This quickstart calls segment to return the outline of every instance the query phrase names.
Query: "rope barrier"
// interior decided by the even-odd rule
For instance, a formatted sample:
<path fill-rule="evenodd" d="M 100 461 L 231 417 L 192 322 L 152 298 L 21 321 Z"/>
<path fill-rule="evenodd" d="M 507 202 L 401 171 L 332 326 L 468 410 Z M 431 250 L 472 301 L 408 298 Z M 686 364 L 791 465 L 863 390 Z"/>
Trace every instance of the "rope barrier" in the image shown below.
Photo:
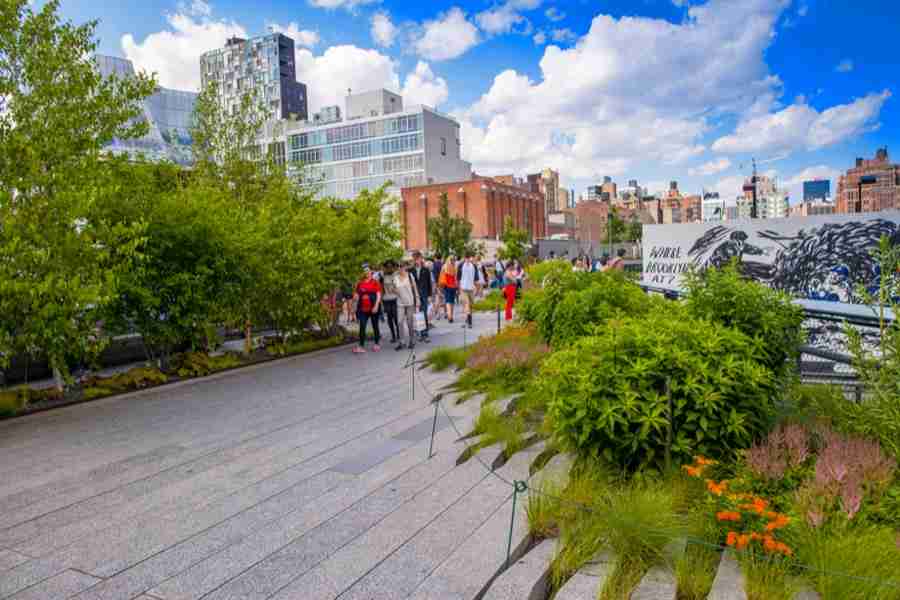
<path fill-rule="evenodd" d="M 505 568 L 509 566 L 514 526 L 517 497 L 525 492 L 532 493 L 590 514 L 603 514 L 606 519 L 610 516 L 599 508 L 550 494 L 529 485 L 534 475 L 524 480 L 511 480 L 496 472 L 492 466 L 486 464 L 475 450 L 472 455 L 490 475 L 512 488 L 513 503 L 508 538 Z M 729 549 L 738 554 L 758 559 L 775 560 L 772 555 L 759 553 L 749 549 L 739 550 L 726 545 L 713 543 L 703 539 L 690 536 L 681 536 L 673 537 L 669 532 L 651 528 L 643 530 L 645 533 L 671 540 L 678 539 L 684 540 L 688 544 L 692 544 L 721 552 Z M 795 561 L 789 561 L 790 565 L 804 571 L 839 577 L 880 586 L 900 589 L 900 582 L 876 579 L 821 569 Z M 467 442 L 465 434 L 461 432 L 443 402 L 443 393 L 435 394 L 421 377 L 413 376 L 413 385 L 417 382 L 436 408 L 442 410 L 454 430 L 466 447 L 466 452 L 472 452 L 472 445 Z M 434 429 L 431 437 L 433 445 Z"/>

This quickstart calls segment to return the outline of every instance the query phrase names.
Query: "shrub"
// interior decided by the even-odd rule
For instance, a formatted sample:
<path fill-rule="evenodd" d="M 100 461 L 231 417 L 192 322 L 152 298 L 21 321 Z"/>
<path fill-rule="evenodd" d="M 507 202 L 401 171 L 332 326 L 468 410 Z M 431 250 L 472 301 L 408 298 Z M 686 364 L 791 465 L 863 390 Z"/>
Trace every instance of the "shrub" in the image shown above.
<path fill-rule="evenodd" d="M 551 342 L 555 348 L 564 346 L 593 331 L 595 327 L 611 319 L 629 315 L 637 315 L 647 313 L 654 301 L 638 287 L 620 274 L 610 272 L 597 275 L 589 287 L 567 293 L 552 314 L 553 326 L 546 329 L 553 332 Z"/>
<path fill-rule="evenodd" d="M 145 367 L 137 367 L 107 378 L 89 377 L 82 382 L 85 390 L 84 395 L 89 398 L 99 397 L 116 393 L 159 385 L 168 381 L 168 376 L 155 368 Z M 105 395 L 100 390 L 106 390 Z"/>
<path fill-rule="evenodd" d="M 473 310 L 478 311 L 482 311 L 495 312 L 499 309 L 503 308 L 505 304 L 505 299 L 499 290 L 491 290 L 484 298 L 476 302 L 473 307 Z"/>
<path fill-rule="evenodd" d="M 573 273 L 572 264 L 566 260 L 560 259 L 555 259 L 535 263 L 527 267 L 526 271 L 527 275 L 527 280 L 534 286 L 539 287 L 543 287 L 545 281 L 557 277 L 561 275 L 566 276 Z"/>
<path fill-rule="evenodd" d="M 697 452 L 718 457 L 746 447 L 767 428 L 774 413 L 772 372 L 749 357 L 754 345 L 740 332 L 717 324 L 691 318 L 673 305 L 667 313 L 655 313 L 642 318 L 626 318 L 551 355 L 543 364 L 540 376 L 541 391 L 548 397 L 549 413 L 558 439 L 582 456 L 601 456 L 625 469 L 662 465 L 669 446 L 673 462 L 687 462 Z M 671 395 L 671 434 L 669 428 L 667 385 Z"/>
<path fill-rule="evenodd" d="M 893 396 L 888 393 L 877 393 L 877 386 L 866 387 L 867 392 L 872 391 L 871 395 L 867 394 L 860 403 L 848 401 L 840 388 L 835 386 L 802 384 L 791 387 L 787 397 L 791 408 L 797 412 L 797 416 L 807 421 L 825 420 L 837 431 L 846 434 L 867 437 L 877 440 L 883 449 L 900 461 L 900 394 Z"/>
<path fill-rule="evenodd" d="M 536 337 L 533 327 L 508 327 L 495 336 L 481 338 L 472 348 L 466 361 L 467 368 L 480 374 L 498 378 L 508 378 L 526 376 L 537 367 L 539 363 L 550 349 Z"/>
<path fill-rule="evenodd" d="M 0 417 L 7 417 L 16 415 L 24 409 L 27 404 L 28 398 L 26 390 L 20 389 L 14 389 L 0 392 Z"/>
<path fill-rule="evenodd" d="M 210 356 L 209 354 L 198 352 L 189 352 L 176 357 L 176 371 L 179 377 L 199 377 L 208 375 L 217 371 L 235 367 L 241 364 L 240 358 L 232 353 L 226 353 L 216 356 Z"/>
<path fill-rule="evenodd" d="M 753 281 L 743 279 L 735 264 L 722 268 L 690 273 L 684 278 L 687 295 L 686 304 L 688 312 L 695 317 L 707 319 L 739 330 L 753 340 L 754 346 L 751 354 L 775 373 L 782 374 L 792 367 L 798 355 L 799 349 L 805 338 L 802 328 L 804 316 L 800 308 L 792 303 L 789 296 Z"/>

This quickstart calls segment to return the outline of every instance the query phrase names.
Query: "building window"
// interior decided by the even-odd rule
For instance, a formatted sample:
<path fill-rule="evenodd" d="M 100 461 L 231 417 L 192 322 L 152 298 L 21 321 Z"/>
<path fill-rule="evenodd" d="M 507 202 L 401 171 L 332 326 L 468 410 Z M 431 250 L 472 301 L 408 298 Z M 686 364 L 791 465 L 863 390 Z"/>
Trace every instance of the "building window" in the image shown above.
<path fill-rule="evenodd" d="M 446 156 L 447 152 L 447 145 L 446 138 L 441 137 L 441 154 L 442 156 Z"/>

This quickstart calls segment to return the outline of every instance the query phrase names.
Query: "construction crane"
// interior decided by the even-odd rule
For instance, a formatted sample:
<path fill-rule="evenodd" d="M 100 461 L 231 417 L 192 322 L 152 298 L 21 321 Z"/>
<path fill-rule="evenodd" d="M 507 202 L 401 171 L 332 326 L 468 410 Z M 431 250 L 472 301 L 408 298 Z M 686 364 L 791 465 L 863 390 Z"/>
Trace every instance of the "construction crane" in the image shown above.
<path fill-rule="evenodd" d="M 750 184 L 745 184 L 742 188 L 744 192 L 751 191 L 752 193 L 751 214 L 751 218 L 754 219 L 758 218 L 758 194 L 757 185 L 758 181 L 757 162 L 757 158 L 751 158 L 752 166 L 752 174 Z M 780 156 L 759 161 L 759 164 L 766 164 L 782 160 L 786 156 Z M 744 165 L 740 163 L 739 168 L 742 172 Z"/>

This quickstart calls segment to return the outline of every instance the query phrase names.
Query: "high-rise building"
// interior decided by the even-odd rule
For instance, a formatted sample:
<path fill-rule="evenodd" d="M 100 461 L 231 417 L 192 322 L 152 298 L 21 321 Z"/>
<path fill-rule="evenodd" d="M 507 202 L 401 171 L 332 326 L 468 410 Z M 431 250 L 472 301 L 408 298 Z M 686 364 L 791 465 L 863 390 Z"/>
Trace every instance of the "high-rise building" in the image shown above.
<path fill-rule="evenodd" d="M 148 123 L 149 131 L 142 138 L 127 140 L 114 140 L 108 148 L 117 153 L 141 154 L 152 160 L 169 160 L 181 164 L 190 164 L 192 160 L 190 131 L 197 97 L 196 93 L 158 87 L 154 94 L 144 100 L 142 118 Z M 130 60 L 110 56 L 96 55 L 99 74 L 105 77 L 134 77 L 136 73 L 133 64 Z"/>
<path fill-rule="evenodd" d="M 590 202 L 597 202 L 601 201 L 603 192 L 602 185 L 593 185 L 587 187 L 585 197 L 584 195 L 584 200 Z"/>
<path fill-rule="evenodd" d="M 347 115 L 359 114 L 360 109 L 368 115 L 323 126 L 294 120 L 267 124 L 261 140 L 275 155 L 286 158 L 290 169 L 307 185 L 316 186 L 318 195 L 351 199 L 364 189 L 375 189 L 390 181 L 388 192 L 399 197 L 401 188 L 469 180 L 471 176 L 471 164 L 461 159 L 460 126 L 455 120 L 424 106 L 403 107 L 402 98 L 386 90 L 346 97 Z"/>
<path fill-rule="evenodd" d="M 818 200 L 823 201 L 828 199 L 831 197 L 830 188 L 830 180 L 825 179 L 823 180 L 811 180 L 803 182 L 803 199 L 805 202 Z"/>
<path fill-rule="evenodd" d="M 833 214 L 835 208 L 834 203 L 820 200 L 806 200 L 790 207 L 790 216 L 812 216 Z"/>
<path fill-rule="evenodd" d="M 877 151 L 874 159 L 856 158 L 856 165 L 839 178 L 835 204 L 837 213 L 869 212 L 900 209 L 900 164 L 890 163 L 887 148 L 882 148 Z"/>
<path fill-rule="evenodd" d="M 201 56 L 201 82 L 204 88 L 214 81 L 218 85 L 219 97 L 225 109 L 233 113 L 237 111 L 244 96 L 249 92 L 269 110 L 272 119 L 289 119 L 305 121 L 308 117 L 307 92 L 305 84 L 296 81 L 296 73 L 294 40 L 280 33 L 273 33 L 247 40 L 235 37 L 228 39 L 224 48 L 208 51 Z"/>
<path fill-rule="evenodd" d="M 551 213 L 560 211 L 565 206 L 559 202 L 559 172 L 549 168 L 545 168 L 539 173 L 526 175 L 530 191 L 544 194 L 545 200 L 545 219 Z"/>
<path fill-rule="evenodd" d="M 789 216 L 789 202 L 787 194 L 779 188 L 774 180 L 764 175 L 756 175 L 751 178 L 746 178 L 743 188 L 744 195 L 738 199 L 739 214 L 741 218 L 752 218 L 753 192 L 755 186 L 757 212 L 756 217 L 762 219 L 783 218 Z"/>
<path fill-rule="evenodd" d="M 721 221 L 725 220 L 726 215 L 724 199 L 720 197 L 719 192 L 707 192 L 703 194 L 702 205 L 702 222 L 708 222 Z"/>

